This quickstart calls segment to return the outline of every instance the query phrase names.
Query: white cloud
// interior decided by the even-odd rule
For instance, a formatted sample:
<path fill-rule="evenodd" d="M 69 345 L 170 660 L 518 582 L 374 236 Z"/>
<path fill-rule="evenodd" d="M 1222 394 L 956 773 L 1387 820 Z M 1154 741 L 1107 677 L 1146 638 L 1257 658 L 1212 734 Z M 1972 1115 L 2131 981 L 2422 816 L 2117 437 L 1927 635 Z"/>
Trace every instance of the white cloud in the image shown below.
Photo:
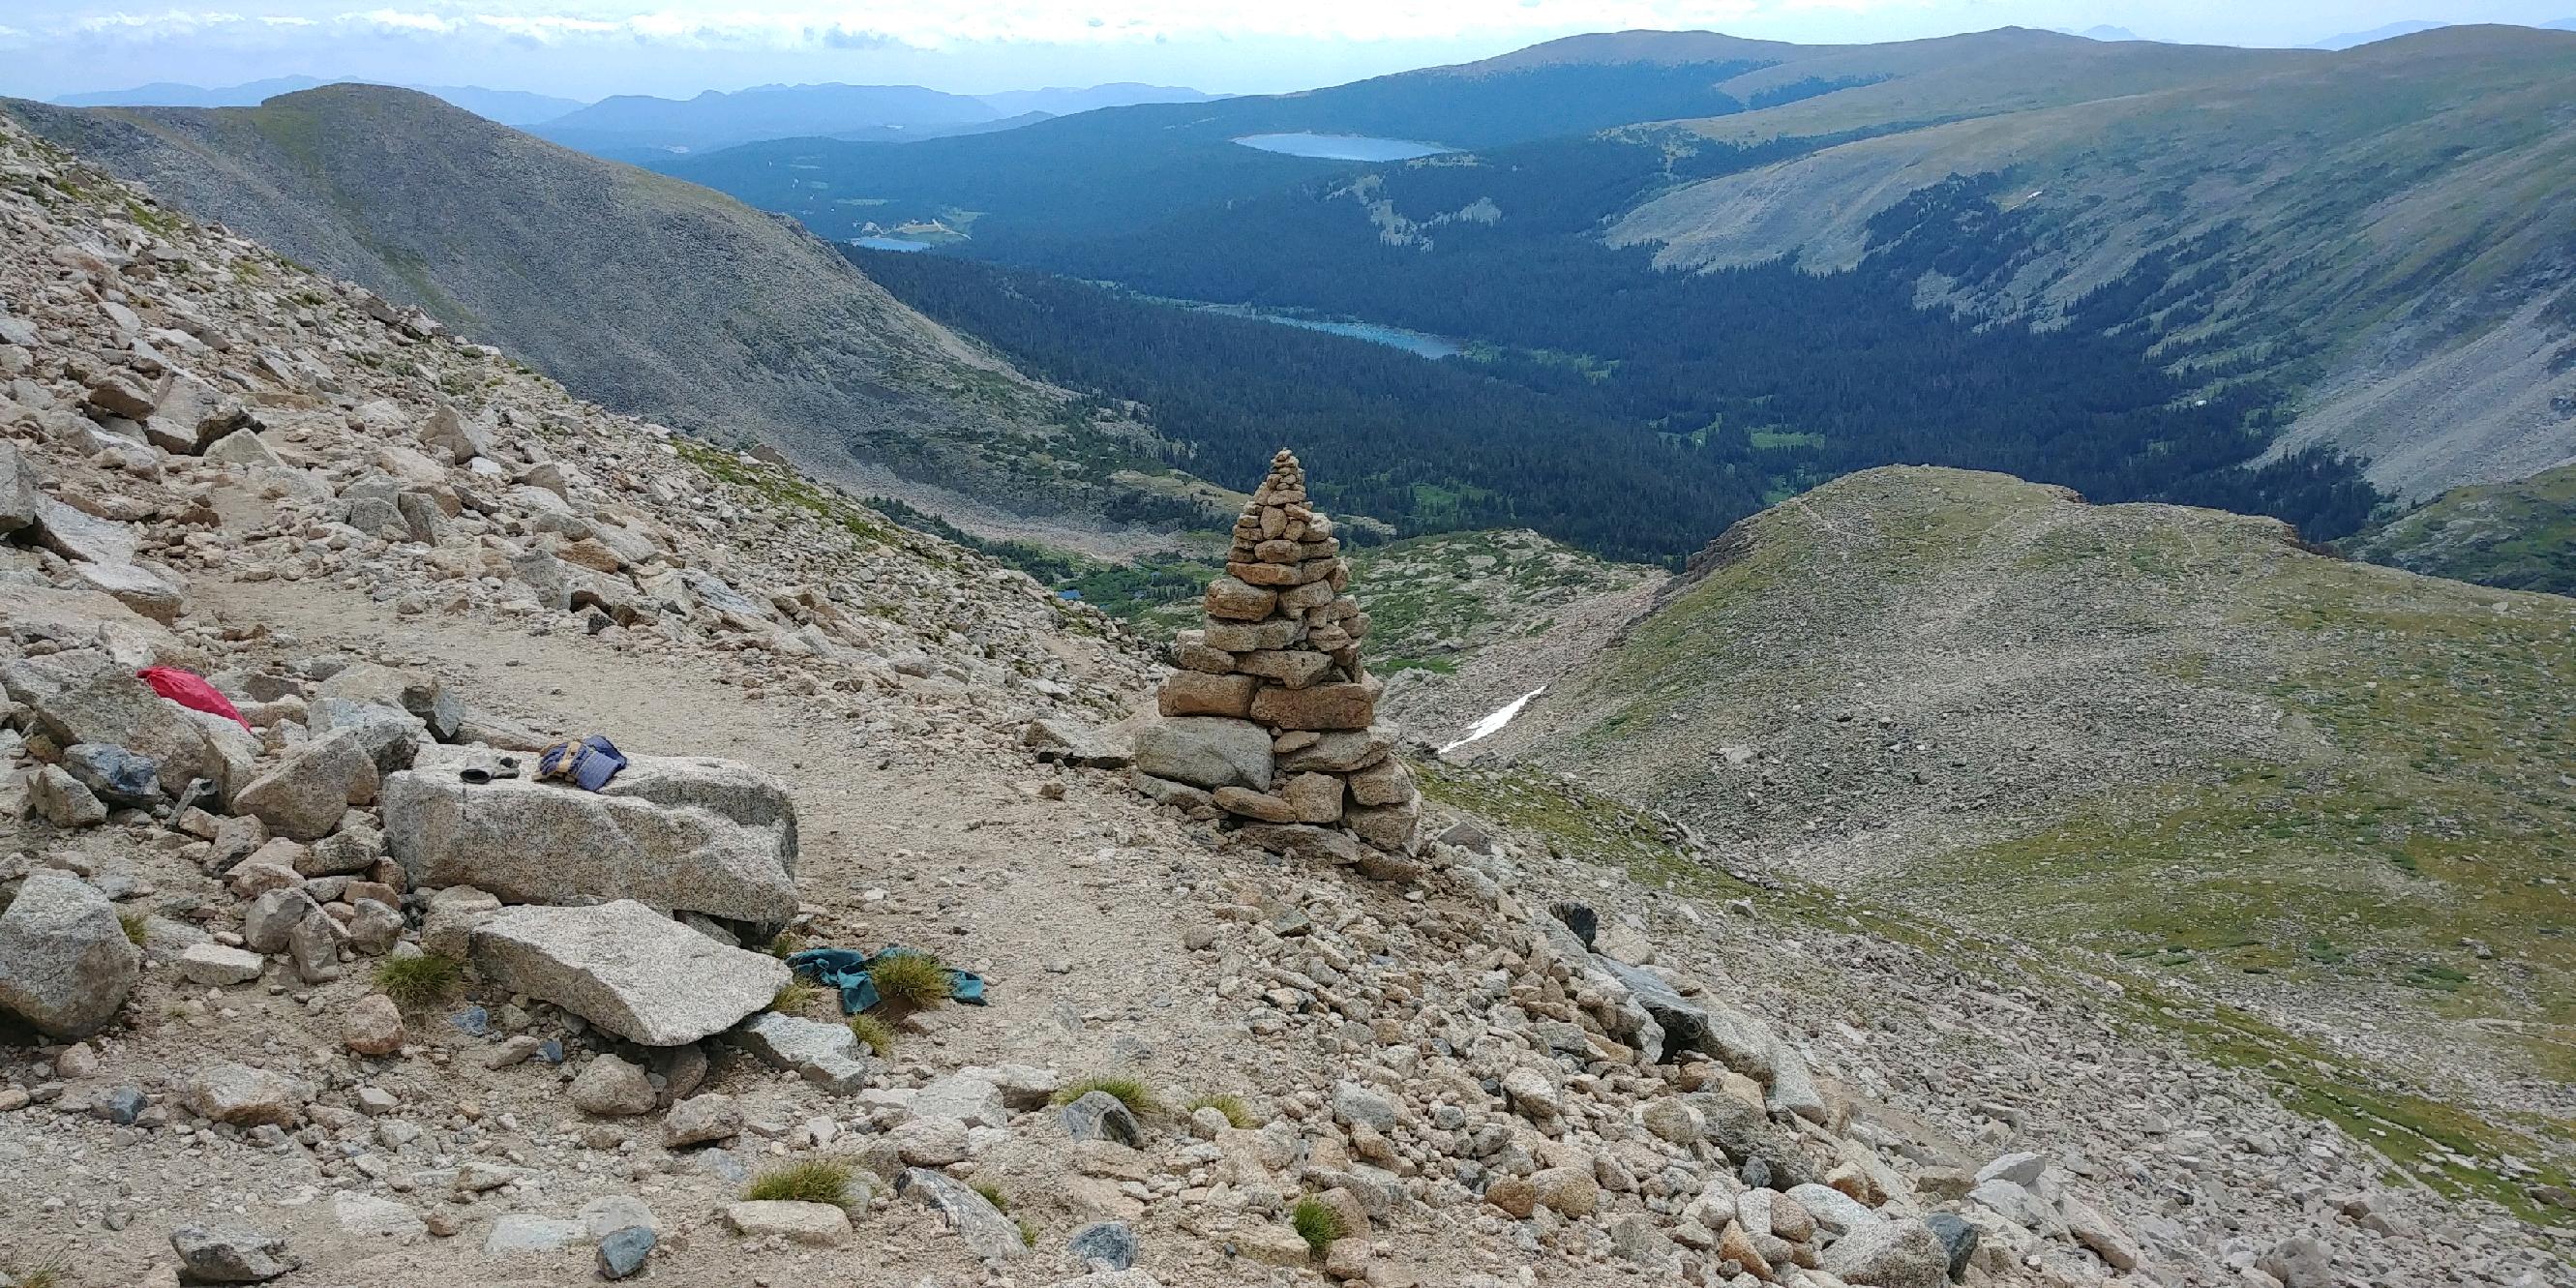
<path fill-rule="evenodd" d="M 997 42 L 1072 45 L 1217 38 L 1373 41 L 1438 39 L 1526 31 L 1712 26 L 1741 20 L 1762 11 L 1761 0 L 1533 0 L 1503 6 L 1464 0 L 1316 0 L 1257 7 L 1226 0 L 1116 0 L 1108 5 L 1071 0 L 1001 0 L 964 9 L 917 6 L 766 8 L 681 4 L 641 10 L 446 6 L 255 13 L 174 9 L 78 13 L 33 35 L 167 38 L 295 26 L 345 33 L 438 38 L 500 36 L 557 44 L 603 39 L 685 46 L 803 49 L 845 47 L 853 40 L 890 41 L 928 50 Z"/>

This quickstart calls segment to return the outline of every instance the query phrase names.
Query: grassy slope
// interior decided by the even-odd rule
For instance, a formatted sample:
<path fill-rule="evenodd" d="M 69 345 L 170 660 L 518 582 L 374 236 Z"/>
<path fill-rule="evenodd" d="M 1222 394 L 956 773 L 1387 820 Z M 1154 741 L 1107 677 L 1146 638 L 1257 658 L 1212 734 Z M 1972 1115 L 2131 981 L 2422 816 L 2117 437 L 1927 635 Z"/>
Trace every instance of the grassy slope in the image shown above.
<path fill-rule="evenodd" d="M 2517 589 L 2576 595 L 2576 466 L 2564 466 L 2509 483 L 2467 486 L 2448 491 L 2430 503 L 2348 543 L 2357 556 L 2418 572 Z"/>
<path fill-rule="evenodd" d="M 1661 575 L 1656 569 L 1607 561 L 1525 530 L 1438 534 L 1353 551 L 1354 590 L 1371 617 L 1370 654 L 1382 673 L 1413 668 L 1450 672 L 1482 648 L 1503 639 L 1536 636 L 1554 624 L 1552 611 L 1577 597 L 1614 592 Z"/>
<path fill-rule="evenodd" d="M 340 85 L 281 97 L 255 109 L 74 110 L 11 104 L 33 126 L 202 217 L 227 222 L 301 260 L 427 307 L 469 335 L 508 347 L 588 397 L 701 432 L 769 440 L 827 471 L 856 457 L 1041 509 L 1087 499 L 1084 486 L 1140 461 L 1141 438 L 1123 438 L 1071 413 L 1062 393 L 1036 383 L 893 299 L 836 253 L 790 226 L 707 189 L 564 150 L 407 91 Z"/>
<path fill-rule="evenodd" d="M 2250 1052 L 2328 1051 L 2318 1033 L 2353 1041 L 2295 1093 L 2361 1116 L 2450 1131 L 2428 1106 L 2462 1093 L 2512 1133 L 2576 1144 L 2576 1122 L 2535 1113 L 2512 1079 L 2576 1080 L 2576 788 L 2560 775 L 2576 752 L 2563 698 L 2576 676 L 2576 604 L 2352 564 L 2295 549 L 2275 524 L 2167 507 L 2092 507 L 2015 479 L 1942 470 L 1880 470 L 1850 477 L 1741 525 L 1737 556 L 1670 601 L 1512 732 L 1529 753 L 1665 809 L 1740 850 L 1975 929 L 2054 947 L 2064 967 L 2185 998 L 2157 1017 Z M 1723 746 L 1754 746 L 1764 758 L 1746 771 L 1723 768 Z M 2415 1142 L 2444 1184 L 2476 1175 Z"/>

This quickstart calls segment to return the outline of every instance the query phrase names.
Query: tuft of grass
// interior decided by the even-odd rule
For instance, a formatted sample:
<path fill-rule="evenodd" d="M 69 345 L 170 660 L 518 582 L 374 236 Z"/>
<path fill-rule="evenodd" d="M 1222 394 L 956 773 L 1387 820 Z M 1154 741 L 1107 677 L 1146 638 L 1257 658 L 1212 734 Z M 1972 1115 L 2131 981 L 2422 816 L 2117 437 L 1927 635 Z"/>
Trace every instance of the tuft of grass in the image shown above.
<path fill-rule="evenodd" d="M 18 1288 L 69 1288 L 69 1250 L 58 1250 L 28 1268 L 15 1271 L 13 1281 Z"/>
<path fill-rule="evenodd" d="M 874 1015 L 863 1014 L 850 1017 L 847 1022 L 851 1033 L 875 1054 L 881 1057 L 889 1056 L 896 1045 L 895 1029 L 887 1021 Z"/>
<path fill-rule="evenodd" d="M 1186 1108 L 1192 1113 L 1201 1108 L 1211 1108 L 1217 1110 L 1233 1128 L 1247 1130 L 1257 1127 L 1261 1121 L 1241 1098 L 1230 1094 L 1202 1095 L 1190 1101 Z"/>
<path fill-rule="evenodd" d="M 937 958 L 926 954 L 906 953 L 878 959 L 870 964 L 869 975 L 883 1004 L 901 1012 L 913 1012 L 933 1008 L 949 1000 L 952 986 L 948 970 Z"/>
<path fill-rule="evenodd" d="M 808 946 L 803 936 L 788 931 L 777 936 L 761 950 L 767 954 L 782 960 L 804 949 Z"/>
<path fill-rule="evenodd" d="M 137 947 L 145 944 L 148 936 L 148 913 L 139 909 L 123 909 L 118 911 L 118 920 L 126 938 Z"/>
<path fill-rule="evenodd" d="M 1010 1206 L 1006 1196 L 997 1184 L 989 1181 L 979 1181 L 971 1184 L 970 1188 L 992 1205 L 997 1212 L 1007 1215 Z"/>
<path fill-rule="evenodd" d="M 817 1001 L 824 997 L 824 989 L 801 979 L 796 979 L 777 990 L 769 1009 L 782 1014 L 802 1015 L 810 1011 Z"/>
<path fill-rule="evenodd" d="M 1015 1224 L 1024 1246 L 1033 1249 L 1037 1246 L 1039 1234 L 1037 1228 L 1025 1218 L 1015 1219 Z"/>
<path fill-rule="evenodd" d="M 854 1172 L 850 1164 L 832 1159 L 812 1159 L 767 1170 L 754 1177 L 742 1192 L 745 1201 L 787 1201 L 821 1203 L 847 1208 L 852 1202 L 849 1185 Z"/>
<path fill-rule="evenodd" d="M 1140 1079 L 1129 1075 L 1095 1075 L 1067 1085 L 1055 1093 L 1052 1104 L 1067 1105 L 1093 1091 L 1105 1092 L 1122 1102 L 1130 1112 L 1141 1118 L 1159 1113 L 1161 1106 L 1148 1085 Z"/>
<path fill-rule="evenodd" d="M 375 986 L 404 1007 L 427 1005 L 447 997 L 461 985 L 465 968 L 457 959 L 436 954 L 423 954 L 414 956 L 388 957 L 380 962 L 373 973 Z"/>
<path fill-rule="evenodd" d="M 1299 1200 L 1292 1212 L 1292 1227 L 1317 1258 L 1323 1256 L 1331 1243 L 1349 1234 L 1341 1215 L 1318 1198 L 1308 1197 Z"/>

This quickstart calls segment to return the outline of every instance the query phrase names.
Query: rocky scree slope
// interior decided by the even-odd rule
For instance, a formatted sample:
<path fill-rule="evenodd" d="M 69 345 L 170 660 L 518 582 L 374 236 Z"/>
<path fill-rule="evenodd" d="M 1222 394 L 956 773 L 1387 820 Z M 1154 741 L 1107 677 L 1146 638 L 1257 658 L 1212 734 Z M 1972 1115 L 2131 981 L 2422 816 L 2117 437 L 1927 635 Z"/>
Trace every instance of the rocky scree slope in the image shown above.
<path fill-rule="evenodd" d="M 193 218 L 220 221 L 299 261 L 416 307 L 547 372 L 580 395 L 738 444 L 769 443 L 823 476 L 937 507 L 933 484 L 1042 514 L 1095 511 L 1114 494 L 1108 474 L 1150 454 L 1151 434 L 1115 417 L 1100 417 L 896 301 L 837 253 L 795 225 L 699 187 L 592 158 L 494 124 L 413 91 L 337 84 L 242 109 L 70 109 L 14 100 L 7 107 L 32 128 L 151 190 Z"/>
<path fill-rule="evenodd" d="M 827 489 L 597 409 L 366 294 L 180 217 L 0 122 L 0 527 L 0 827 L 0 1161 L 0 1273 L 19 1283 L 557 1283 L 622 1278 L 927 1284 L 1799 1284 L 2285 1283 L 2398 1282 L 2429 1265 L 2450 1281 L 2538 1288 L 2555 1271 L 2516 1226 L 2483 1209 L 2382 1186 L 2365 1151 L 2182 1053 L 2125 1043 L 2101 1006 L 2012 964 L 1907 948 L 1866 908 L 1757 891 L 1720 876 L 1666 824 L 1549 782 L 1447 781 L 1409 885 L 1246 849 L 1132 794 L 1109 720 L 1153 675 L 1116 628 L 965 552 L 890 529 Z M 987 1008 L 929 1008 L 859 1033 L 783 983 L 786 941 L 933 947 L 994 983 Z M 604 792 L 462 775 L 566 732 L 610 731 L 636 759 Z M 209 675 L 245 718 L 191 717 L 133 677 L 156 661 Z M 795 1197 L 748 1199 L 788 1164 L 810 1164 Z"/>
<path fill-rule="evenodd" d="M 2528 1202 L 2537 1169 L 2564 1169 L 2569 1147 L 2569 928 L 2576 916 L 2560 819 L 2576 802 L 2560 771 L 2576 603 L 2346 562 L 2305 549 L 2278 523 L 2170 506 L 2089 506 L 2064 490 L 1963 471 L 1898 468 L 1853 475 L 1739 524 L 1710 546 L 1612 646 L 1562 672 L 1487 680 L 1489 701 L 1550 682 L 1549 695 L 1479 748 L 1559 767 L 1671 812 L 1742 869 L 1783 872 L 2061 950 L 2085 971 L 2204 991 L 2351 1058 L 2345 1089 L 2404 1090 L 2424 1105 L 2466 1097 L 2501 1131 L 2482 1146 L 2428 1144 L 2462 1122 L 2382 1105 L 2379 1128 L 2410 1144 L 2440 1184 L 2488 1186 L 2546 1219 L 2567 1219 L 2555 1205 Z"/>
<path fill-rule="evenodd" d="M 2125 324 L 2155 338 L 2165 361 L 2217 384 L 2265 376 L 2298 393 L 2281 448 L 2327 445 L 2367 457 L 2373 481 L 2415 500 L 2460 483 L 2511 480 L 2563 462 L 2576 450 L 2567 276 L 2568 211 L 2561 200 L 2576 149 L 2559 90 L 2576 71 L 2576 34 L 2503 27 L 2453 27 L 2339 53 L 2272 52 L 2204 65 L 2171 57 L 2146 60 L 2105 81 L 2061 77 L 2055 58 L 1930 70 L 1693 126 L 1722 141 L 1867 136 L 1667 192 L 1627 213 L 1608 233 L 1612 244 L 1654 246 L 1659 264 L 1700 270 L 1788 257 L 1817 273 L 1847 269 L 1873 253 L 1873 220 L 1970 177 L 1980 184 L 1957 212 L 1906 234 L 1955 241 L 1955 271 L 1921 283 L 1923 302 L 1977 319 L 2054 324 L 2092 292 L 2113 288 L 2134 297 Z"/>

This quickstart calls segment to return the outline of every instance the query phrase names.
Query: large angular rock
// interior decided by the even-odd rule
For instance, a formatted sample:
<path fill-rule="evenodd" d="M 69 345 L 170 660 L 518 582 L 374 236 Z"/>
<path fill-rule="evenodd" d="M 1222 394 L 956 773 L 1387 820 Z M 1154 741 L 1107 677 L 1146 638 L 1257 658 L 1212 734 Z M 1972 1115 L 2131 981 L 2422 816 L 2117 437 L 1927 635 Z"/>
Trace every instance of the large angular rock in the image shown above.
<path fill-rule="evenodd" d="M 31 525 L 39 543 L 73 561 L 100 564 L 131 565 L 140 550 L 140 541 L 134 529 L 124 523 L 97 517 L 46 496 L 37 498 L 35 522 Z"/>
<path fill-rule="evenodd" d="M 36 472 L 13 443 L 0 439 L 0 535 L 15 532 L 35 522 L 38 493 Z"/>
<path fill-rule="evenodd" d="M 1022 729 L 1021 746 L 1031 751 L 1037 760 L 1083 767 L 1110 769 L 1125 767 L 1132 759 L 1132 753 L 1107 734 L 1078 722 L 1057 718 L 1034 719 Z"/>
<path fill-rule="evenodd" d="M 941 1173 L 917 1167 L 904 1170 L 896 1179 L 897 1192 L 921 1202 L 941 1214 L 974 1254 L 988 1262 L 1009 1261 L 1025 1257 L 1030 1252 L 1017 1227 L 978 1192 L 963 1183 Z"/>
<path fill-rule="evenodd" d="M 690 911 L 772 927 L 785 924 L 798 908 L 793 878 L 796 836 L 793 802 L 776 780 L 749 767 L 721 761 L 636 757 L 604 793 L 521 778 L 468 786 L 450 769 L 417 769 L 388 776 L 382 792 L 388 843 L 416 887 L 474 886 L 513 903 L 567 903 L 596 899 L 628 899 L 675 911 Z"/>
<path fill-rule="evenodd" d="M 1323 683 L 1300 689 L 1264 688 L 1252 700 L 1251 719 L 1284 730 L 1365 730 L 1373 723 L 1380 682 L 1371 676 L 1365 683 Z"/>
<path fill-rule="evenodd" d="M 360 702 L 405 712 L 423 721 L 434 736 L 442 740 L 454 738 L 464 713 L 463 702 L 434 675 L 403 671 L 373 663 L 359 662 L 342 669 L 323 682 L 315 696 Z"/>
<path fill-rule="evenodd" d="M 1275 769 L 1271 735 L 1260 726 L 1249 721 L 1219 717 L 1183 717 L 1160 720 L 1140 728 L 1136 737 L 1135 770 L 1146 775 L 1208 789 L 1232 786 L 1267 792 Z"/>
<path fill-rule="evenodd" d="M 63 746 L 84 743 L 115 745 L 155 761 L 165 791 L 181 791 L 192 779 L 205 778 L 225 793 L 241 785 L 227 779 L 228 763 L 202 727 L 184 717 L 185 709 L 162 698 L 134 674 L 132 668 L 105 653 L 83 650 L 0 664 L 0 690 L 32 710 L 36 726 Z"/>
<path fill-rule="evenodd" d="M 747 1022 L 732 1037 L 736 1043 L 772 1067 L 790 1071 L 836 1095 L 849 1095 L 863 1089 L 873 1069 L 873 1063 L 847 1025 L 823 1023 L 766 1011 Z"/>
<path fill-rule="evenodd" d="M 58 765 L 39 765 L 27 785 L 27 800 L 36 815 L 56 827 L 68 829 L 95 826 L 106 821 L 110 809 L 85 785 Z"/>
<path fill-rule="evenodd" d="M 103 800 L 121 807 L 148 808 L 163 797 L 157 766 L 151 759 L 116 746 L 99 744 L 76 744 L 64 750 L 61 767 Z"/>
<path fill-rule="evenodd" d="M 721 1032 L 768 1005 L 793 976 L 784 963 L 764 955 L 726 947 L 635 901 L 622 900 L 589 907 L 524 907 L 505 909 L 472 930 L 469 947 L 474 966 L 493 983 L 553 1002 L 620 1037 L 647 1046 L 679 1046 Z"/>
<path fill-rule="evenodd" d="M 411 768 L 421 743 L 431 737 L 426 722 L 404 710 L 347 698 L 321 697 L 308 704 L 308 726 L 316 736 L 345 732 L 356 738 L 382 775 Z"/>
<path fill-rule="evenodd" d="M 242 1127 L 269 1125 L 292 1128 L 299 1123 L 312 1088 L 298 1079 L 225 1061 L 204 1067 L 190 1078 L 184 1093 L 186 1107 L 195 1114 L 216 1122 Z"/>
<path fill-rule="evenodd" d="M 136 669 L 155 664 L 186 665 L 191 651 L 166 628 L 96 590 L 62 589 L 0 581 L 0 619 L 22 634 L 94 644 L 106 651 L 121 667 Z"/>
<path fill-rule="evenodd" d="M 10 1011 L 47 1036 L 68 1040 L 86 1037 L 110 1024 L 132 990 L 140 971 L 140 952 L 125 934 L 112 903 L 101 892 L 69 873 L 40 867 L 23 878 L 14 901 L 0 915 L 0 1010 Z"/>
<path fill-rule="evenodd" d="M 764 1200 L 731 1203 L 718 1210 L 724 1224 L 746 1238 L 774 1237 L 797 1243 L 819 1246 L 834 1246 L 847 1240 L 852 1230 L 844 1209 L 830 1204 L 792 1201 Z"/>
<path fill-rule="evenodd" d="M 378 793 L 380 780 L 375 758 L 354 732 L 344 730 L 307 743 L 290 752 L 276 767 L 240 789 L 234 797 L 234 809 L 260 819 L 274 834 L 300 840 L 316 840 L 331 833 L 349 806 L 372 804 Z"/>
<path fill-rule="evenodd" d="M 171 580 L 134 564 L 81 562 L 74 565 L 73 570 L 83 583 L 106 594 L 146 618 L 165 625 L 174 622 L 185 609 L 185 591 Z"/>

